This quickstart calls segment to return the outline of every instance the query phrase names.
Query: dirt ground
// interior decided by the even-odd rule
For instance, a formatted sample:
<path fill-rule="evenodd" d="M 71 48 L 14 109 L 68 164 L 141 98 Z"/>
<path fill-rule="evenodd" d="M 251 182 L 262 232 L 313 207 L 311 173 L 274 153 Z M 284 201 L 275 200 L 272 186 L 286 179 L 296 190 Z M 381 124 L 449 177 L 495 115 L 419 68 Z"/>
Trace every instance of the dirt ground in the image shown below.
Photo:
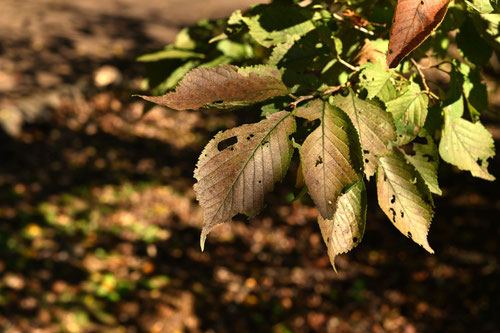
<path fill-rule="evenodd" d="M 216 113 L 176 112 L 157 107 L 141 119 L 143 103 L 130 96 L 140 88 L 144 67 L 134 59 L 142 53 L 171 43 L 180 27 L 202 18 L 224 17 L 237 8 L 245 8 L 255 0 L 117 0 L 97 1 L 31 0 L 0 0 L 0 331 L 5 332 L 457 332 L 499 332 L 500 297 L 499 236 L 500 193 L 497 183 L 489 183 L 441 165 L 443 196 L 435 198 L 437 209 L 428 239 L 436 254 L 430 255 L 401 235 L 377 208 L 376 198 L 370 196 L 366 236 L 359 248 L 337 258 L 338 275 L 332 269 L 316 223 L 317 213 L 308 201 L 286 204 L 287 186 L 278 186 L 259 218 L 223 225 L 210 234 L 204 254 L 199 251 L 201 213 L 194 198 L 192 174 L 198 155 L 215 130 L 238 123 L 238 113 Z M 500 177 L 500 162 L 498 157 L 489 166 L 496 177 Z M 500 126 L 489 120 L 498 147 Z M 368 191 L 375 193 L 372 181 Z"/>

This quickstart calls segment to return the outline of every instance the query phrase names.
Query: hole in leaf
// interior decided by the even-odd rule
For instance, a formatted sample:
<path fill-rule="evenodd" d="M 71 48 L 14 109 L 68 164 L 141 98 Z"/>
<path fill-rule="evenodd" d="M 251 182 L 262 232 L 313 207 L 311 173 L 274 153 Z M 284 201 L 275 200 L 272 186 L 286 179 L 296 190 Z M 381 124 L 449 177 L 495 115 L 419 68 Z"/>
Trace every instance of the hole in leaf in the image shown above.
<path fill-rule="evenodd" d="M 330 237 L 327 237 L 327 241 L 326 239 L 327 243 L 329 243 L 330 239 Z"/>
<path fill-rule="evenodd" d="M 321 156 L 318 156 L 318 158 L 315 164 L 315 167 L 317 167 L 317 166 L 322 164 L 323 162 Z"/>
<path fill-rule="evenodd" d="M 412 235 L 411 232 L 408 232 L 407 236 L 408 234 L 408 238 L 412 239 Z"/>
<path fill-rule="evenodd" d="M 424 1 L 421 1 L 421 5 L 424 5 Z"/>
<path fill-rule="evenodd" d="M 363 150 L 364 155 L 365 154 L 369 154 L 371 152 L 368 150 Z"/>
<path fill-rule="evenodd" d="M 356 237 L 354 237 L 353 240 L 354 243 L 358 242 L 358 238 Z"/>
<path fill-rule="evenodd" d="M 263 182 L 260 180 L 257 182 L 260 184 Z"/>
<path fill-rule="evenodd" d="M 416 153 L 416 151 L 414 149 L 414 145 L 411 143 L 407 144 L 399 147 L 402 149 L 406 155 L 410 156 L 414 156 Z"/>
<path fill-rule="evenodd" d="M 392 195 L 391 200 L 391 204 L 394 204 L 396 200 L 395 195 Z"/>
<path fill-rule="evenodd" d="M 221 104 L 225 102 L 222 100 L 217 100 L 212 102 L 214 103 L 212 104 Z"/>
<path fill-rule="evenodd" d="M 479 166 L 482 166 L 483 161 L 480 159 L 479 159 L 476 161 Z"/>
<path fill-rule="evenodd" d="M 399 212 L 401 213 L 401 218 L 404 218 L 404 212 L 403 211 Z"/>
<path fill-rule="evenodd" d="M 369 162 L 369 161 L 370 160 L 366 159 L 364 160 L 367 165 Z"/>
<path fill-rule="evenodd" d="M 235 136 L 233 136 L 218 143 L 217 147 L 220 152 L 221 152 L 227 148 L 237 143 L 238 142 L 238 138 Z M 235 148 L 231 149 L 234 150 L 234 149 Z"/>
<path fill-rule="evenodd" d="M 244 214 L 240 214 L 242 213 L 235 215 L 232 219 L 232 221 L 246 221 L 248 220 L 248 216 Z"/>

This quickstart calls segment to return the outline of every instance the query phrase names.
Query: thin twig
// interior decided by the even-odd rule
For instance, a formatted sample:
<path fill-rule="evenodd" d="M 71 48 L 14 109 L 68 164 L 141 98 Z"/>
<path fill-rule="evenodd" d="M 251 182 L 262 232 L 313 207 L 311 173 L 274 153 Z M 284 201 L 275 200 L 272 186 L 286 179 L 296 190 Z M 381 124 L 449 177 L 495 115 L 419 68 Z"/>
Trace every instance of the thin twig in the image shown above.
<path fill-rule="evenodd" d="M 439 99 L 430 89 L 427 83 L 427 81 L 423 72 L 419 64 L 413 59 L 411 59 L 412 64 L 414 65 L 417 70 L 418 73 L 422 80 L 425 90 L 428 94 L 431 99 L 432 99 L 434 103 L 436 99 Z"/>

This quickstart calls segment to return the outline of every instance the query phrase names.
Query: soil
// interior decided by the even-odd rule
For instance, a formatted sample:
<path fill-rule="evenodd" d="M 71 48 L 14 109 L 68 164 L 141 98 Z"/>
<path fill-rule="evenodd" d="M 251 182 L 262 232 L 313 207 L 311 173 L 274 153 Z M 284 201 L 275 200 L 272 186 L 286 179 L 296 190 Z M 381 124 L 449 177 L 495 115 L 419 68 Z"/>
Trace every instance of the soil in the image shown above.
<path fill-rule="evenodd" d="M 0 332 L 462 332 L 499 332 L 500 297 L 499 236 L 500 192 L 497 184 L 483 181 L 445 165 L 441 166 L 443 197 L 435 197 L 436 213 L 428 238 L 436 254 L 432 256 L 400 234 L 378 208 L 371 181 L 367 229 L 363 241 L 354 251 L 336 258 L 338 275 L 332 269 L 316 223 L 317 212 L 308 200 L 287 204 L 287 180 L 270 196 L 265 211 L 251 222 L 241 219 L 218 227 L 210 234 L 204 253 L 198 248 L 202 214 L 194 198 L 192 173 L 199 153 L 215 130 L 238 123 L 238 113 L 216 113 L 176 112 L 157 107 L 141 118 L 143 104 L 130 96 L 140 88 L 144 68 L 134 60 L 138 55 L 171 42 L 180 28 L 202 18 L 224 17 L 235 9 L 248 7 L 255 0 L 127 0 L 87 1 L 42 0 L 32 1 L 0 0 L 0 246 Z M 499 146 L 500 126 L 491 119 L 487 124 Z M 500 177 L 499 157 L 490 163 L 491 174 Z M 293 180 L 294 165 L 288 183 Z"/>

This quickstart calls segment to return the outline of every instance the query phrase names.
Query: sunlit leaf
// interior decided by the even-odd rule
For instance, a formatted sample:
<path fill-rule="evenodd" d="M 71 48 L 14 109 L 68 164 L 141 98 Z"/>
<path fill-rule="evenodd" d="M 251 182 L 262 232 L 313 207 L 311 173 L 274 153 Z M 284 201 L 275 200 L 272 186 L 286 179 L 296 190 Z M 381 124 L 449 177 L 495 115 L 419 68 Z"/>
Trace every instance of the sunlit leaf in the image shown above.
<path fill-rule="evenodd" d="M 381 208 L 397 229 L 404 235 L 411 239 L 416 243 L 424 247 L 429 253 L 434 253 L 428 243 L 427 236 L 433 215 L 432 205 L 427 202 L 429 196 L 428 193 L 423 193 L 422 188 L 416 184 L 418 180 L 416 171 L 411 164 L 407 163 L 404 158 L 395 152 L 391 151 L 390 153 L 379 158 L 379 165 L 377 171 L 377 183 L 378 201 Z"/>
<path fill-rule="evenodd" d="M 391 114 L 390 114 L 378 107 L 360 99 L 351 91 L 349 95 L 345 97 L 337 94 L 332 101 L 333 105 L 337 106 L 347 114 L 351 120 L 359 135 L 364 161 L 364 171 L 367 178 L 369 178 L 374 174 L 377 163 L 376 155 L 384 153 L 387 149 L 389 142 L 396 140 L 396 133 Z"/>
<path fill-rule="evenodd" d="M 281 80 L 281 75 L 278 70 L 268 67 L 261 66 L 256 68 L 239 68 L 227 65 L 223 65 L 215 68 L 196 68 L 189 72 L 180 82 L 175 91 L 162 96 L 139 96 L 146 100 L 178 110 L 198 109 L 202 107 L 209 107 L 228 108 L 236 106 L 253 104 L 270 98 L 287 94 L 288 90 Z"/>
<path fill-rule="evenodd" d="M 348 120 L 344 119 L 342 113 L 328 103 L 321 100 L 315 100 L 298 110 L 297 116 L 309 119 L 320 119 L 321 123 L 306 139 L 300 150 L 301 160 L 305 183 L 313 200 L 323 217 L 329 219 L 333 217 L 338 197 L 344 189 L 360 178 L 353 166 L 355 152 L 350 143 L 349 127 L 352 126 Z"/>
<path fill-rule="evenodd" d="M 295 130 L 295 122 L 290 113 L 282 111 L 270 115 L 259 123 L 243 125 L 218 134 L 207 145 L 200 156 L 194 175 L 198 182 L 194 186 L 197 198 L 203 210 L 204 224 L 200 241 L 202 250 L 208 233 L 218 224 L 226 222 L 239 213 L 252 217 L 256 215 L 264 205 L 264 195 L 272 190 L 275 183 L 281 180 L 286 173 L 293 153 L 293 148 L 289 137 Z"/>
<path fill-rule="evenodd" d="M 444 115 L 445 121 L 443 129 L 442 136 L 439 146 L 439 153 L 442 159 L 447 162 L 456 166 L 460 169 L 470 171 L 473 176 L 492 181 L 496 178 L 488 172 L 488 159 L 492 158 L 495 154 L 493 138 L 486 128 L 479 122 L 473 123 L 462 118 L 464 107 L 464 101 L 462 96 L 460 99 L 444 108 Z"/>
<path fill-rule="evenodd" d="M 391 81 L 392 74 L 393 74 L 392 70 L 386 71 L 380 64 L 376 63 L 367 63 L 360 74 L 360 83 L 368 92 L 367 98 L 371 99 L 377 96 L 382 102 L 387 102 L 397 97 L 397 93 L 396 89 Z"/>
<path fill-rule="evenodd" d="M 367 203 L 365 183 L 361 180 L 352 185 L 345 193 L 340 196 L 337 202 L 335 214 L 332 219 L 324 219 L 320 214 L 318 221 L 323 239 L 327 247 L 330 260 L 335 270 L 335 257 L 340 254 L 345 253 L 357 246 L 361 241 L 365 232 Z"/>
<path fill-rule="evenodd" d="M 398 0 L 391 30 L 389 49 L 387 57 L 387 63 L 390 68 L 396 67 L 401 61 L 406 56 L 423 42 L 442 21 L 447 11 L 450 0 Z"/>

